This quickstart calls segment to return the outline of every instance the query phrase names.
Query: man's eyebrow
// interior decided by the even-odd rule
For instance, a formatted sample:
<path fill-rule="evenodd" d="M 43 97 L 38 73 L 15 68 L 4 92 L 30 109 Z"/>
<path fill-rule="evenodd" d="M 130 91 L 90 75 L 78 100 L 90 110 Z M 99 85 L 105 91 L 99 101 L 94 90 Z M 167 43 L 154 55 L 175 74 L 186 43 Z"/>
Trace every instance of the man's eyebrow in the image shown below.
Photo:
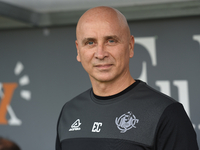
<path fill-rule="evenodd" d="M 117 36 L 115 35 L 111 35 L 109 36 L 105 36 L 106 41 L 107 40 L 110 39 L 114 39 L 118 40 L 121 39 Z"/>
<path fill-rule="evenodd" d="M 85 38 L 82 40 L 82 44 L 84 44 L 88 41 L 95 41 L 97 39 L 93 38 Z"/>
<path fill-rule="evenodd" d="M 110 36 L 105 36 L 104 39 L 106 40 L 110 39 L 114 39 L 119 40 L 120 38 L 118 36 L 114 35 L 108 35 Z M 88 37 L 89 38 L 85 38 L 82 40 L 82 44 L 84 44 L 88 41 L 96 41 L 96 38 Z"/>

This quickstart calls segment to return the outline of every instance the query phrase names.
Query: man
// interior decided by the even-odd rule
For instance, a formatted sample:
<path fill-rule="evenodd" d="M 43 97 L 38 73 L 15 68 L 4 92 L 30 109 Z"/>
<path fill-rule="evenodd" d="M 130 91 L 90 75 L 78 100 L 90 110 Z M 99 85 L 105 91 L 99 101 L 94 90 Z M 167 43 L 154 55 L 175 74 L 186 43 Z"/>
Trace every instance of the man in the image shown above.
<path fill-rule="evenodd" d="M 20 150 L 19 146 L 17 144 L 10 140 L 0 137 L 0 150 Z"/>
<path fill-rule="evenodd" d="M 87 11 L 82 15 L 77 24 L 76 33 L 77 38 L 76 42 L 77 54 L 77 59 L 82 65 L 89 75 L 92 84 L 92 88 L 79 95 L 64 105 L 58 121 L 57 132 L 56 150 L 173 150 L 198 150 L 196 136 L 193 127 L 181 104 L 159 92 L 151 88 L 143 82 L 132 78 L 129 69 L 129 60 L 134 54 L 134 38 L 130 33 L 129 27 L 125 18 L 118 10 L 108 7 L 96 7 Z"/>

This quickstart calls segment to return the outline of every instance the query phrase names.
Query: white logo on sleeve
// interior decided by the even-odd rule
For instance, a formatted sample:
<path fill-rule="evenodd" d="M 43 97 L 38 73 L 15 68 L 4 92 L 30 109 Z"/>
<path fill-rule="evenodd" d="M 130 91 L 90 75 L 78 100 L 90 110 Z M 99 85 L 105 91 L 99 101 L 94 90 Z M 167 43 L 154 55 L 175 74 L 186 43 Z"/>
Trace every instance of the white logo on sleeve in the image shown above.
<path fill-rule="evenodd" d="M 102 124 L 101 122 L 94 122 L 92 129 L 92 132 L 100 132 L 101 130 L 101 128 L 99 128 L 103 125 Z"/>
<path fill-rule="evenodd" d="M 117 126 L 118 129 L 121 130 L 121 133 L 125 133 L 126 131 L 131 129 L 132 128 L 136 128 L 135 124 L 139 122 L 139 119 L 135 119 L 137 118 L 131 113 L 133 112 L 130 111 L 128 112 L 127 113 L 122 115 L 118 118 L 119 117 L 116 117 L 115 122 Z"/>
<path fill-rule="evenodd" d="M 78 119 L 71 125 L 71 129 L 70 127 L 69 131 L 74 131 L 81 130 L 80 126 L 81 124 L 80 119 Z"/>

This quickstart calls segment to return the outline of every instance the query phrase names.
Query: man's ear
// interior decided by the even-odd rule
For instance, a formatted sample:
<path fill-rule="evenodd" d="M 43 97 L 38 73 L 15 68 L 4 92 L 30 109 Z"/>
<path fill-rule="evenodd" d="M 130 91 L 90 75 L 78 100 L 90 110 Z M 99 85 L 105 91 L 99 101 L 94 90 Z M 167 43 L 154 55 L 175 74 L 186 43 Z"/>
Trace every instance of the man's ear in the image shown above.
<path fill-rule="evenodd" d="M 78 62 L 81 62 L 79 51 L 78 45 L 78 41 L 77 40 L 75 41 L 77 52 L 77 57 L 76 57 Z"/>
<path fill-rule="evenodd" d="M 131 59 L 134 55 L 134 46 L 135 42 L 134 37 L 132 34 L 130 38 L 129 49 L 129 56 Z"/>

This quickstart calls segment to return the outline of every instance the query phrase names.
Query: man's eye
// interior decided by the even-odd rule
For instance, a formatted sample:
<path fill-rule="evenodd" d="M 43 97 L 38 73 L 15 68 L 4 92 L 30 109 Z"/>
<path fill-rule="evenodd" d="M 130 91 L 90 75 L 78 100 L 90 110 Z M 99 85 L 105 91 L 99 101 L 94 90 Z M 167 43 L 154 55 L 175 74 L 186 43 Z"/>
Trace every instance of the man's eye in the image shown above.
<path fill-rule="evenodd" d="M 95 43 L 92 41 L 87 42 L 88 45 L 91 45 Z"/>
<path fill-rule="evenodd" d="M 114 43 L 115 41 L 116 40 L 111 40 L 113 39 L 109 40 L 109 43 Z"/>

